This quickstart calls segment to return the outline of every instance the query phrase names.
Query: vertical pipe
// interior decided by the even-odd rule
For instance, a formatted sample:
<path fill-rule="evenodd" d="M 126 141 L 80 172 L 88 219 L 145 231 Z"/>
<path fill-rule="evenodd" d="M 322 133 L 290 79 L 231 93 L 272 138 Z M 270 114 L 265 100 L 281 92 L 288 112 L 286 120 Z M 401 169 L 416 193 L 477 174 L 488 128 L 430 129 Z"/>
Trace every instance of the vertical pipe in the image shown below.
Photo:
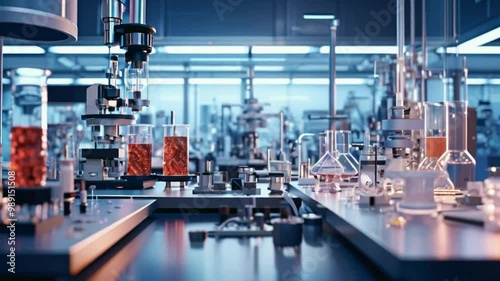
<path fill-rule="evenodd" d="M 249 68 L 248 73 L 248 87 L 249 97 L 247 97 L 251 100 L 254 99 L 254 90 L 253 86 L 254 72 L 254 67 L 252 64 Z"/>
<path fill-rule="evenodd" d="M 146 0 L 130 0 L 130 19 L 129 17 L 130 23 L 143 24 L 147 23 L 146 22 L 146 8 L 145 10 L 146 4 Z"/>
<path fill-rule="evenodd" d="M 329 130 L 335 130 L 336 122 L 335 117 L 336 119 L 336 58 L 336 53 L 335 49 L 337 44 L 337 28 L 339 24 L 339 19 L 333 19 L 330 25 L 330 39 L 329 46 L 330 44 L 329 63 L 329 111 L 330 115 L 329 124 Z"/>
<path fill-rule="evenodd" d="M 282 110 L 280 113 L 280 128 L 279 132 L 280 146 L 280 151 L 283 152 L 284 150 L 284 114 Z"/>
<path fill-rule="evenodd" d="M 427 101 L 427 91 L 426 87 L 427 71 L 428 64 L 427 57 L 427 27 L 426 4 L 426 0 L 422 0 L 422 54 L 422 58 L 421 81 L 421 101 L 423 102 Z"/>
<path fill-rule="evenodd" d="M 397 0 L 397 44 L 398 48 L 397 67 L 396 102 L 396 106 L 400 107 L 404 106 L 404 99 L 405 77 L 405 59 L 404 55 L 405 41 L 405 0 Z"/>
<path fill-rule="evenodd" d="M 194 88 L 194 129 L 195 137 L 194 135 L 195 142 L 199 142 L 200 140 L 199 141 L 200 130 L 198 113 L 200 109 L 199 106 L 198 86 L 199 85 L 195 85 Z"/>
<path fill-rule="evenodd" d="M 244 104 L 245 104 L 246 99 L 247 87 L 247 79 L 243 78 L 242 77 L 241 81 L 240 98 L 242 106 Z"/>
<path fill-rule="evenodd" d="M 184 65 L 184 75 L 183 94 L 183 124 L 189 124 L 189 67 L 186 65 Z"/>
<path fill-rule="evenodd" d="M 3 45 L 4 41 L 2 36 L 0 36 L 0 173 L 2 172 L 3 156 L 3 119 L 2 121 L 3 113 Z M 2 182 L 0 179 L 0 201 L 3 197 L 3 189 Z"/>

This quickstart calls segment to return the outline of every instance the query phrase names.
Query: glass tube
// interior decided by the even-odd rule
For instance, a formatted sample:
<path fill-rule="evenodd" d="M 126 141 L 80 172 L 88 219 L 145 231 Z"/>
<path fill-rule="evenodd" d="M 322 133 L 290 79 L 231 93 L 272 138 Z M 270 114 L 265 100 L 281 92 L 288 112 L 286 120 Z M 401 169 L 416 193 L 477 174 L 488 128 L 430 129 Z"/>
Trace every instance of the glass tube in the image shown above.
<path fill-rule="evenodd" d="M 151 174 L 152 164 L 152 133 L 153 125 L 139 124 L 129 126 L 128 143 L 128 150 L 127 175 L 132 176 L 143 176 Z"/>
<path fill-rule="evenodd" d="M 468 151 L 467 148 L 467 133 L 468 101 L 451 101 L 445 103 L 446 107 L 446 117 L 447 151 L 438 159 L 439 163 L 448 173 L 456 189 L 467 190 L 467 182 L 475 180 L 475 169 L 476 161 Z"/>
<path fill-rule="evenodd" d="M 341 179 L 347 180 L 358 177 L 359 167 L 359 163 L 351 153 L 351 131 L 338 130 L 335 132 L 336 140 L 336 149 L 338 152 L 338 160 L 343 167 L 344 171 Z"/>
<path fill-rule="evenodd" d="M 163 175 L 188 175 L 189 157 L 189 125 L 178 125 L 172 124 L 170 125 L 163 125 L 164 129 L 163 165 Z"/>
<path fill-rule="evenodd" d="M 45 186 L 47 174 L 47 86 L 46 81 L 51 72 L 43 69 L 25 68 L 19 68 L 11 72 L 13 105 L 12 110 L 12 125 L 10 137 L 11 143 L 11 161 L 10 170 L 16 173 L 16 187 L 34 187 Z"/>

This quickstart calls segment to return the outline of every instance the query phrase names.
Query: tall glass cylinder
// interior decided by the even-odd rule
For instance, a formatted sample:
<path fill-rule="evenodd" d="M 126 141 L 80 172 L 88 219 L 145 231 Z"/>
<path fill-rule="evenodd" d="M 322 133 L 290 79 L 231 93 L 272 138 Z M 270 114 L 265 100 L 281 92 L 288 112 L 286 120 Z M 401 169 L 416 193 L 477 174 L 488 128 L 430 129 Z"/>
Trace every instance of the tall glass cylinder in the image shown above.
<path fill-rule="evenodd" d="M 189 159 L 189 125 L 179 125 L 173 124 L 171 125 L 163 125 L 164 129 L 163 166 L 163 175 L 188 175 Z"/>
<path fill-rule="evenodd" d="M 12 125 L 10 137 L 11 143 L 11 161 L 10 170 L 16 173 L 16 187 L 34 187 L 45 186 L 47 174 L 47 88 L 46 81 L 51 72 L 43 69 L 25 68 L 19 68 L 14 70 L 10 73 L 12 84 L 12 95 L 13 99 L 12 114 Z"/>
<path fill-rule="evenodd" d="M 467 148 L 468 101 L 451 101 L 445 103 L 446 107 L 446 140 L 447 150 L 439 159 L 439 165 L 445 168 L 449 175 L 456 189 L 466 190 L 468 181 L 473 181 L 475 178 L 475 167 L 476 161 L 468 151 Z"/>
<path fill-rule="evenodd" d="M 142 176 L 151 174 L 152 164 L 152 143 L 153 137 L 152 135 L 153 125 L 139 124 L 137 125 L 132 125 L 129 127 L 128 142 L 128 150 L 127 175 L 132 176 Z"/>
<path fill-rule="evenodd" d="M 127 63 L 124 73 L 124 82 L 127 92 L 127 98 L 132 99 L 148 99 L 148 90 L 149 76 L 148 59 L 147 54 L 143 54 L 141 53 L 133 55 L 127 53 L 126 57 Z"/>

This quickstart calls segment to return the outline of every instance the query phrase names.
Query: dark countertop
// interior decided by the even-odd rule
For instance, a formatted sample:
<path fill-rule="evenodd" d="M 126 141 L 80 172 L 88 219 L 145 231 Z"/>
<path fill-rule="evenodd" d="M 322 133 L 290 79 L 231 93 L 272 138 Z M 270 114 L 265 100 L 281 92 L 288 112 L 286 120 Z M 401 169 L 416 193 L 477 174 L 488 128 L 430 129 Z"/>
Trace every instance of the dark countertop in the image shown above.
<path fill-rule="evenodd" d="M 389 224 L 390 219 L 396 216 L 396 213 L 381 209 L 364 207 L 358 204 L 342 200 L 340 193 L 323 193 L 313 192 L 309 187 L 301 187 L 292 184 L 291 192 L 302 199 L 312 208 L 325 213 L 327 221 L 356 247 L 375 263 L 392 276 L 406 280 L 452 280 L 456 277 L 460 280 L 500 280 L 500 233 L 489 232 L 478 226 L 444 220 L 441 214 L 437 217 L 423 216 L 407 216 L 407 224 L 403 227 L 394 227 Z M 480 278 L 474 272 L 481 272 Z"/>

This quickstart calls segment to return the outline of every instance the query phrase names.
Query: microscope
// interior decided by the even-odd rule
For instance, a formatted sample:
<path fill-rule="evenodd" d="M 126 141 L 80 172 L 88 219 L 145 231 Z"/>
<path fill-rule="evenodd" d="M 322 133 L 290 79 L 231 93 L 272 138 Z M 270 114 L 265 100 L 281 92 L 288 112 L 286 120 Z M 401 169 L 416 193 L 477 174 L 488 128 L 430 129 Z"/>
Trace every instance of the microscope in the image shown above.
<path fill-rule="evenodd" d="M 145 1 L 130 1 L 130 23 L 123 23 L 124 4 L 117 0 L 102 0 L 102 19 L 104 26 L 104 43 L 109 49 L 109 67 L 106 74 L 108 85 L 96 84 L 92 85 L 87 89 L 86 98 L 86 112 L 81 117 L 90 128 L 93 147 L 80 149 L 80 163 L 83 167 L 83 179 L 87 181 L 88 185 L 98 188 L 146 188 L 154 186 L 154 178 L 146 176 L 142 177 L 124 177 L 127 162 L 125 151 L 126 142 L 124 129 L 136 122 L 136 115 L 145 107 L 149 106 L 147 87 L 149 74 L 148 59 L 153 47 L 153 36 L 156 32 L 155 28 L 145 24 Z M 124 75 L 125 93 L 122 93 L 117 85 L 120 75 L 118 55 L 111 55 L 111 47 L 117 46 L 126 51 L 125 56 L 126 65 Z"/>

